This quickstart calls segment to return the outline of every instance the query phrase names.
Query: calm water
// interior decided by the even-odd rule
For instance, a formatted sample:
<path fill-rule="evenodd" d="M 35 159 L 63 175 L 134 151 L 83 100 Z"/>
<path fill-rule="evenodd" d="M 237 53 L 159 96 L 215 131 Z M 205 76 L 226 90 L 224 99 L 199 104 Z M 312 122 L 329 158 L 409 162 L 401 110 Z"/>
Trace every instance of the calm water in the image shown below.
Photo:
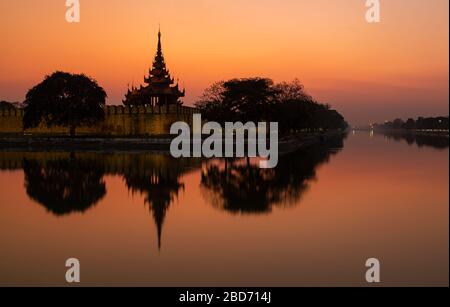
<path fill-rule="evenodd" d="M 448 139 L 436 140 L 393 137 L 357 132 L 342 140 L 334 140 L 298 153 L 282 157 L 276 170 L 261 170 L 245 161 L 219 161 L 175 160 L 163 155 L 139 154 L 0 152 L 0 285 L 65 285 L 65 259 L 73 257 L 80 259 L 82 285 L 217 286 L 249 286 L 365 285 L 365 260 L 374 257 L 380 259 L 383 285 L 448 285 L 449 259 L 449 162 Z"/>

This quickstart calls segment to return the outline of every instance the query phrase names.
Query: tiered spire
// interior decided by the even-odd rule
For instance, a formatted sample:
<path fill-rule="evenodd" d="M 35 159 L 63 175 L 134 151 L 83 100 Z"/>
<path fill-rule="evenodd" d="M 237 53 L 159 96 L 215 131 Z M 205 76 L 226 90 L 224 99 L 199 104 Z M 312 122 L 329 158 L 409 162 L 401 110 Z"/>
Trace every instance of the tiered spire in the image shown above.
<path fill-rule="evenodd" d="M 170 75 L 169 71 L 167 70 L 162 50 L 161 33 L 159 29 L 158 35 L 158 39 L 157 52 L 154 59 L 152 68 L 149 72 L 149 77 L 144 79 L 147 84 L 157 83 L 155 84 L 166 84 L 170 85 L 174 83 L 174 79 Z"/>
<path fill-rule="evenodd" d="M 162 56 L 162 52 L 161 39 L 161 31 L 159 27 L 158 36 L 158 41 L 157 54 Z"/>
<path fill-rule="evenodd" d="M 180 103 L 178 99 L 185 96 L 185 90 L 180 91 L 178 83 L 175 84 L 174 80 L 167 69 L 162 49 L 161 37 L 162 37 L 160 29 L 158 32 L 158 39 L 157 50 L 152 67 L 149 71 L 148 77 L 143 76 L 146 86 L 129 90 L 125 97 L 124 104 L 128 105 L 143 104 L 154 104 L 165 105 Z"/>

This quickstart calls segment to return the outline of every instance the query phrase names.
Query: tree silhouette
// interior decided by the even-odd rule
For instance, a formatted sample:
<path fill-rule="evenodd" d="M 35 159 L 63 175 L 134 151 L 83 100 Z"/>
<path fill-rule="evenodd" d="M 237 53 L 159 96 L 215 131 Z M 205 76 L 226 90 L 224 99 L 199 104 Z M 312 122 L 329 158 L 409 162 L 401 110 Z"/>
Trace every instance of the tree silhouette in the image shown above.
<path fill-rule="evenodd" d="M 25 129 L 36 127 L 43 121 L 48 127 L 60 125 L 69 127 L 71 136 L 75 136 L 76 128 L 83 125 L 91 126 L 104 119 L 104 110 L 105 100 L 107 96 L 105 91 L 98 85 L 96 81 L 82 74 L 73 74 L 62 72 L 56 72 L 51 75 L 46 77 L 44 81 L 29 90 L 26 96 L 23 121 Z"/>
<path fill-rule="evenodd" d="M 106 192 L 106 187 L 103 178 L 104 172 L 95 160 L 87 160 L 77 159 L 73 153 L 69 158 L 41 162 L 37 160 L 24 160 L 23 166 L 25 177 L 25 186 L 28 196 L 32 199 L 45 206 L 49 211 L 58 216 L 62 216 L 76 212 L 83 212 L 93 206 L 105 196 Z"/>
<path fill-rule="evenodd" d="M 273 80 L 262 78 L 249 78 L 247 79 L 234 79 L 224 82 L 218 82 L 212 85 L 210 88 L 206 89 L 203 95 L 196 105 L 201 111 L 202 115 L 209 120 L 221 123 L 229 121 L 259 121 L 266 120 L 270 117 L 271 105 L 275 103 L 276 94 L 276 90 L 273 86 Z"/>
<path fill-rule="evenodd" d="M 331 110 L 329 105 L 319 103 L 306 93 L 302 84 L 297 79 L 290 83 L 284 82 L 275 85 L 272 80 L 264 78 L 251 78 L 247 79 L 234 79 L 224 82 L 217 82 L 205 91 L 200 100 L 196 103 L 196 107 L 200 109 L 202 116 L 208 120 L 223 123 L 229 121 L 240 121 L 244 122 L 251 121 L 271 121 L 278 122 L 281 134 L 285 134 L 306 129 L 310 130 L 331 129 L 344 129 L 348 127 L 342 115 L 335 110 Z"/>
<path fill-rule="evenodd" d="M 347 124 L 342 115 L 335 110 L 332 110 L 328 104 L 322 104 L 316 101 L 313 97 L 306 93 L 304 87 L 297 78 L 291 82 L 283 82 L 275 85 L 278 93 L 277 98 L 277 103 L 274 107 L 272 120 L 279 122 L 279 126 L 280 132 L 285 134 L 291 132 L 296 132 L 304 130 L 337 129 L 347 129 Z"/>
<path fill-rule="evenodd" d="M 416 120 L 410 118 L 405 122 L 401 119 L 396 119 L 393 121 L 388 121 L 382 124 L 377 123 L 373 125 L 374 130 L 438 130 L 449 131 L 449 116 L 441 117 L 430 117 L 428 118 L 420 117 Z"/>
<path fill-rule="evenodd" d="M 21 107 L 21 104 L 17 102 L 0 101 L 0 108 L 9 108 L 11 109 Z"/>

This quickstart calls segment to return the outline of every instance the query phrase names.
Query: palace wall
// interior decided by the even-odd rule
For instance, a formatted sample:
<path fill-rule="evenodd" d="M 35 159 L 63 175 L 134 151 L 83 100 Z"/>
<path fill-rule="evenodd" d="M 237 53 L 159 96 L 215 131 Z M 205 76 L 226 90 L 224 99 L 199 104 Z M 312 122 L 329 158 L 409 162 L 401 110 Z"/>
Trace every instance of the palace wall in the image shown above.
<path fill-rule="evenodd" d="M 159 135 L 170 134 L 170 128 L 173 123 L 179 121 L 183 121 L 192 126 L 192 115 L 198 111 L 194 108 L 175 105 L 170 105 L 169 107 L 165 106 L 158 107 L 144 106 L 128 107 L 130 106 L 107 106 L 105 112 L 105 120 L 92 127 L 78 127 L 75 134 L 82 136 L 86 135 L 105 136 L 155 136 Z M 0 108 L 0 134 L 50 135 L 68 135 L 70 130 L 66 127 L 52 127 L 50 128 L 43 124 L 36 128 L 24 130 L 22 122 L 23 114 L 23 110 L 12 108 Z"/>

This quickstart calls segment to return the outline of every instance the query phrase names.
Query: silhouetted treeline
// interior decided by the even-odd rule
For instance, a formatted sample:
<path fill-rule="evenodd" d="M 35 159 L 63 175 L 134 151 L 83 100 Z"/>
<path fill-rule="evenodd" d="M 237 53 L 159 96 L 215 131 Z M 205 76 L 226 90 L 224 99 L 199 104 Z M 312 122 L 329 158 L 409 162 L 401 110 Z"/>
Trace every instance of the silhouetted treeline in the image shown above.
<path fill-rule="evenodd" d="M 428 118 L 420 117 L 416 120 L 410 118 L 406 121 L 400 119 L 396 119 L 392 121 L 385 122 L 384 124 L 376 124 L 372 127 L 376 130 L 384 130 L 398 129 L 415 130 L 449 130 L 449 116 L 445 117 L 432 117 Z"/>
<path fill-rule="evenodd" d="M 210 88 L 206 89 L 200 100 L 196 103 L 196 107 L 200 109 L 203 117 L 210 121 L 215 121 L 220 123 L 242 121 L 240 122 L 254 121 L 252 122 L 270 121 L 279 123 L 280 133 L 285 134 L 290 132 L 335 129 L 346 129 L 348 125 L 341 114 L 331 109 L 329 105 L 319 103 L 305 92 L 303 85 L 297 79 L 289 83 L 285 82 L 276 84 L 270 79 L 264 78 L 250 78 L 248 79 L 235 79 L 215 83 Z"/>
<path fill-rule="evenodd" d="M 10 102 L 2 100 L 1 102 L 0 100 L 0 108 L 21 108 L 24 106 L 21 103 L 17 102 Z"/>

